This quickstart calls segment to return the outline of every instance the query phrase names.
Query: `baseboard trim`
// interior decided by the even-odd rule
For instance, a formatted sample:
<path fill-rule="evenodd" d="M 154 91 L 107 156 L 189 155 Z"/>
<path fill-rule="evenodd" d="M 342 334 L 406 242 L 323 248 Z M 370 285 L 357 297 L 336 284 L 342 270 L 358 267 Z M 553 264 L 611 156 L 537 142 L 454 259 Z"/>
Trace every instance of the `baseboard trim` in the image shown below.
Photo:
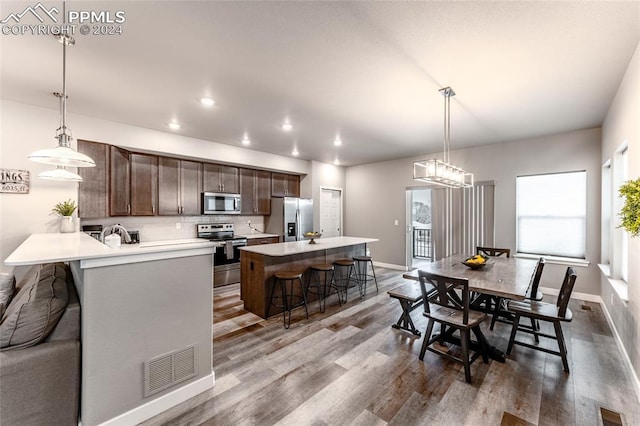
<path fill-rule="evenodd" d="M 606 319 L 614 335 L 614 339 L 619 350 L 622 355 L 623 361 L 631 377 L 632 382 L 636 395 L 637 400 L 640 402 L 640 381 L 634 369 L 630 359 L 619 334 L 603 300 L 600 295 L 596 295 L 584 293 L 579 293 L 573 292 L 571 297 L 576 299 L 598 303 L 601 305 Z M 544 294 L 555 295 L 559 294 L 559 289 L 547 288 L 541 288 Z"/>
<path fill-rule="evenodd" d="M 633 365 L 623 344 L 622 343 L 621 337 L 618 332 L 607 308 L 602 299 L 600 301 L 604 313 L 608 323 L 613 332 L 616 344 L 620 352 L 622 353 L 624 362 L 631 375 L 633 385 L 636 395 L 637 400 L 640 402 L 640 381 L 633 367 Z"/>
<path fill-rule="evenodd" d="M 137 424 L 165 411 L 213 387 L 215 383 L 215 373 L 211 371 L 211 374 L 204 377 L 146 403 L 107 421 L 100 424 L 104 426 L 119 426 L 125 424 Z"/>
<path fill-rule="evenodd" d="M 390 269 L 403 271 L 407 271 L 409 269 L 404 265 L 398 265 L 385 263 L 374 261 L 373 262 L 374 266 L 378 266 L 378 267 Z"/>

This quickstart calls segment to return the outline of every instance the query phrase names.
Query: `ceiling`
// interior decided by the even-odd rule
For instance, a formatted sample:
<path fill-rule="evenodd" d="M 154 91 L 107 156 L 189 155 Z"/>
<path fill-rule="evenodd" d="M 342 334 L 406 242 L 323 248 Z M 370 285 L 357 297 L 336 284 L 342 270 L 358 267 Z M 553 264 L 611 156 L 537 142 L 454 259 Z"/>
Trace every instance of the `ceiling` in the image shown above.
<path fill-rule="evenodd" d="M 457 94 L 451 101 L 451 149 L 488 144 L 600 126 L 640 38 L 640 2 L 322 2 L 244 2 L 182 1 L 92 2 L 67 1 L 67 11 L 125 11 L 122 35 L 75 35 L 76 45 L 68 49 L 67 70 L 68 111 L 166 132 L 170 121 L 179 121 L 181 135 L 237 146 L 246 132 L 252 143 L 249 148 L 290 157 L 294 146 L 302 159 L 353 165 L 442 151 L 444 99 L 437 90 L 450 85 Z M 51 36 L 0 35 L 0 97 L 57 110 L 58 101 L 51 93 L 62 89 L 62 47 Z M 1 3 L 0 20 L 38 1 Z M 214 97 L 216 105 L 207 109 L 199 103 L 200 96 Z M 62 1 L 41 1 L 45 7 L 62 9 Z M 287 116 L 294 129 L 285 133 L 280 126 Z M 38 23 L 33 16 L 24 15 L 20 23 Z M 337 134 L 344 143 L 339 148 L 332 145 Z"/>

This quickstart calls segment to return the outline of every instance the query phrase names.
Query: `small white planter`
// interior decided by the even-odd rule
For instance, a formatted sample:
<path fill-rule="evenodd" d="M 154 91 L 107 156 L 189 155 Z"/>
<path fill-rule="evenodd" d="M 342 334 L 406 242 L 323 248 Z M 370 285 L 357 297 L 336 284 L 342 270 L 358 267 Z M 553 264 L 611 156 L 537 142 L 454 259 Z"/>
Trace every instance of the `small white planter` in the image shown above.
<path fill-rule="evenodd" d="M 75 225 L 73 221 L 73 217 L 71 216 L 61 216 L 60 219 L 60 232 L 63 233 L 71 233 L 75 232 Z"/>

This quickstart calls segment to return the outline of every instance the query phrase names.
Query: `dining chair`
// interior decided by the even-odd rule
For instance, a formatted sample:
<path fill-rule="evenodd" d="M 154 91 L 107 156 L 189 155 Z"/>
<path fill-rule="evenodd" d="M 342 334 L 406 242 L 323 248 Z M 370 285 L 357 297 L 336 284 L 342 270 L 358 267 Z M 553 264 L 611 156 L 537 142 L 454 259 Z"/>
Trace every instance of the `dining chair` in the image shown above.
<path fill-rule="evenodd" d="M 489 362 L 484 341 L 481 337 L 480 324 L 487 318 L 487 314 L 469 309 L 470 290 L 468 280 L 433 274 L 419 269 L 418 274 L 424 302 L 424 311 L 423 315 L 429 319 L 420 353 L 419 359 L 423 361 L 426 349 L 446 358 L 464 364 L 465 380 L 471 384 L 470 364 L 481 355 L 484 362 Z M 458 342 L 452 335 L 457 330 L 460 335 L 459 343 L 462 350 L 462 358 L 455 357 L 447 352 L 438 349 L 432 346 L 437 340 L 442 343 L 446 340 Z M 440 333 L 432 337 L 433 327 L 436 322 L 440 324 Z M 471 342 L 470 331 L 475 334 L 477 341 Z M 477 349 L 471 357 L 470 350 L 473 343 Z"/>
<path fill-rule="evenodd" d="M 543 299 L 543 294 L 539 289 L 539 285 L 541 277 L 546 261 L 543 257 L 540 257 L 532 273 L 525 298 L 529 300 L 537 300 L 539 301 Z M 493 330 L 495 322 L 501 322 L 511 324 L 513 323 L 513 315 L 506 309 L 506 299 L 502 298 L 499 298 L 499 304 L 495 304 L 495 309 L 491 321 L 490 330 Z M 532 329 L 540 328 L 538 322 L 532 318 L 531 323 Z M 536 343 L 538 340 L 536 336 Z"/>
<path fill-rule="evenodd" d="M 523 301 L 509 301 L 508 308 L 515 316 L 506 355 L 510 355 L 512 349 L 514 344 L 524 346 L 533 349 L 560 356 L 562 359 L 564 369 L 568 374 L 569 370 L 567 358 L 567 350 L 561 326 L 561 322 L 570 322 L 572 319 L 572 311 L 567 307 L 574 287 L 577 275 L 572 267 L 568 267 L 566 271 L 560 291 L 555 304 L 535 300 Z M 558 342 L 559 352 L 539 346 L 516 340 L 515 339 L 518 331 L 519 331 L 555 340 Z M 535 328 L 533 330 L 520 326 L 520 319 L 523 317 L 545 322 L 549 322 L 553 324 L 555 335 L 546 334 Z"/>
<path fill-rule="evenodd" d="M 494 257 L 498 257 L 504 255 L 508 258 L 510 257 L 510 249 L 508 248 L 503 248 L 485 247 L 477 246 L 476 249 L 476 254 L 483 254 L 487 256 Z"/>
<path fill-rule="evenodd" d="M 491 320 L 490 330 L 493 330 L 494 325 L 499 315 L 503 310 L 504 301 L 501 297 L 482 294 L 474 294 L 474 307 L 478 307 L 484 305 L 484 310 L 487 312 L 493 312 L 492 321 Z M 480 254 L 491 257 L 499 257 L 504 255 L 505 257 L 510 258 L 510 254 L 511 250 L 508 248 L 500 248 L 476 246 L 476 254 Z"/>

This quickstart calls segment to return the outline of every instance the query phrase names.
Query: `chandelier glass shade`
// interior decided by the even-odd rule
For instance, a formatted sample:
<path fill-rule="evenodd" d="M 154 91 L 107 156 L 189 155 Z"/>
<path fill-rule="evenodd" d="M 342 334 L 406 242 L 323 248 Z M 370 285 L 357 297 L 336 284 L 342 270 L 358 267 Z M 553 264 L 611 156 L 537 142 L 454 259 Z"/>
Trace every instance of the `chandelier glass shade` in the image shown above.
<path fill-rule="evenodd" d="M 456 95 L 451 87 L 446 87 L 439 90 L 445 98 L 444 119 L 444 161 L 436 159 L 430 159 L 413 162 L 413 176 L 414 180 L 451 188 L 464 188 L 473 186 L 473 174 L 468 172 L 461 168 L 453 165 L 449 163 L 450 125 L 450 97 Z"/>
<path fill-rule="evenodd" d="M 56 147 L 52 148 L 43 149 L 33 152 L 28 158 L 35 162 L 59 166 L 57 169 L 41 173 L 39 177 L 52 180 L 79 181 L 83 181 L 80 176 L 64 169 L 64 167 L 95 167 L 95 161 L 86 155 L 78 152 L 72 149 L 70 143 L 72 138 L 70 129 L 66 125 L 66 49 L 67 45 L 75 44 L 75 40 L 68 34 L 68 30 L 63 24 L 61 32 L 57 37 L 63 46 L 63 93 L 54 93 L 60 100 L 60 109 L 61 121 L 60 126 L 57 130 L 56 137 L 58 143 Z M 65 12 L 63 7 L 63 16 L 66 16 Z"/>

